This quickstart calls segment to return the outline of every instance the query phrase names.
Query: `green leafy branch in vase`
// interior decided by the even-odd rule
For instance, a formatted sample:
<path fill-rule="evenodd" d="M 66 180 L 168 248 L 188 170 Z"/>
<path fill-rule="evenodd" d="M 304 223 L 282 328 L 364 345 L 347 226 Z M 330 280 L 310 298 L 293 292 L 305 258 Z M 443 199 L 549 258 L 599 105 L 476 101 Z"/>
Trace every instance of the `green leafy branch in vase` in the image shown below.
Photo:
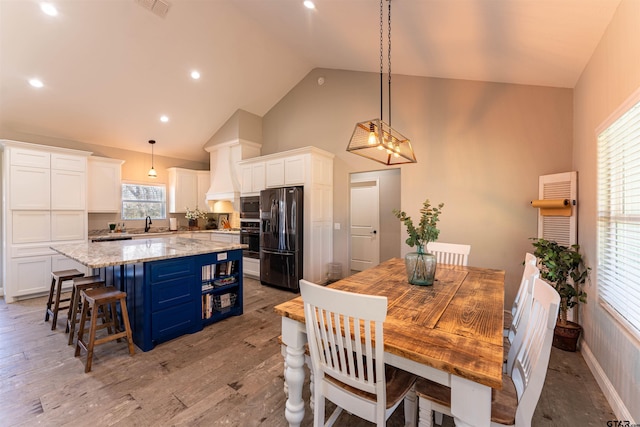
<path fill-rule="evenodd" d="M 433 277 L 428 277 L 428 271 L 425 248 L 429 242 L 436 241 L 439 235 L 440 231 L 437 226 L 444 203 L 440 203 L 437 207 L 431 205 L 428 198 L 423 202 L 423 206 L 420 210 L 421 216 L 418 227 L 415 226 L 412 219 L 403 211 L 395 209 L 393 211 L 394 215 L 405 224 L 409 236 L 405 242 L 411 247 L 417 246 L 417 258 L 413 269 L 407 264 L 407 271 L 410 275 L 409 282 L 413 284 L 431 284 L 433 281 Z M 433 268 L 431 276 L 435 271 Z"/>
<path fill-rule="evenodd" d="M 436 207 L 431 205 L 428 198 L 423 202 L 423 206 L 420 210 L 421 216 L 418 227 L 416 228 L 411 218 L 403 211 L 396 209 L 393 210 L 394 215 L 406 225 L 408 236 L 406 243 L 411 247 L 417 246 L 419 252 L 423 251 L 427 244 L 432 241 L 436 241 L 439 235 L 440 231 L 437 227 L 437 223 L 443 207 L 445 203 L 441 203 Z"/>

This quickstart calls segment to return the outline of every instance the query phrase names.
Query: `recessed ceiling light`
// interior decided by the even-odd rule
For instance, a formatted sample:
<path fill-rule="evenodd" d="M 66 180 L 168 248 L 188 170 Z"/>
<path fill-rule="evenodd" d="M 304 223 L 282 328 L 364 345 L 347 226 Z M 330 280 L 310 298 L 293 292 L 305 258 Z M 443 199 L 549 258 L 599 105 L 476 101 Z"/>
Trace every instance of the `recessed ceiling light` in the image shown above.
<path fill-rule="evenodd" d="M 160 121 L 164 123 L 168 122 L 169 121 L 169 117 L 165 115 L 163 115 L 160 117 Z"/>
<path fill-rule="evenodd" d="M 191 73 L 191 75 L 192 79 L 196 80 L 200 78 L 200 74 L 197 70 L 193 70 Z"/>
<path fill-rule="evenodd" d="M 58 12 L 55 6 L 51 3 L 40 3 L 40 7 L 42 11 L 46 14 L 50 16 L 57 16 Z"/>
<path fill-rule="evenodd" d="M 30 85 L 33 87 L 37 88 L 41 88 L 45 85 L 43 83 L 40 79 L 34 78 L 33 78 L 29 80 Z"/>
<path fill-rule="evenodd" d="M 310 0 L 305 0 L 303 3 L 306 8 L 311 9 L 315 9 L 315 4 Z"/>

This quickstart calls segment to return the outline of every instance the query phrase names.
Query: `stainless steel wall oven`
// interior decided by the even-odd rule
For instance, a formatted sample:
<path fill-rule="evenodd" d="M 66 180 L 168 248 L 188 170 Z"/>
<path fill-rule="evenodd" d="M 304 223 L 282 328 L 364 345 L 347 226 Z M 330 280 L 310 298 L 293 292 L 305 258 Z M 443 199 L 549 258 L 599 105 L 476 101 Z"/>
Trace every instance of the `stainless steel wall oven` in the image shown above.
<path fill-rule="evenodd" d="M 260 257 L 260 224 L 259 219 L 241 219 L 240 222 L 241 227 L 240 230 L 240 236 L 241 244 L 245 244 L 249 247 L 243 250 L 243 256 L 245 257 L 259 259 Z"/>

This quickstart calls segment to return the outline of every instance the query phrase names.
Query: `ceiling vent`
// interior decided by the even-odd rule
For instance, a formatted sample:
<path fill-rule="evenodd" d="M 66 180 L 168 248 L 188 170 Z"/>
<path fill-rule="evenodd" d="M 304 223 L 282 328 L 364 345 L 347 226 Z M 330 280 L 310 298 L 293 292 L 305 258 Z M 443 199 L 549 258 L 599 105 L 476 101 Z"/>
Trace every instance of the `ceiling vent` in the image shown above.
<path fill-rule="evenodd" d="M 135 1 L 146 9 L 163 18 L 166 16 L 170 7 L 170 3 L 164 0 L 137 0 Z"/>

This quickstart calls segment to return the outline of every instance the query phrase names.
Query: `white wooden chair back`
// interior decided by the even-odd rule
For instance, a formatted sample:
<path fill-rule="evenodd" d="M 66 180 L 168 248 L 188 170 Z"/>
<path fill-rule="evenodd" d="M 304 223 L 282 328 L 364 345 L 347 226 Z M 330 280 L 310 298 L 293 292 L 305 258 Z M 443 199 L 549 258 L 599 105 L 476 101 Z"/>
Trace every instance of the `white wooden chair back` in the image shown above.
<path fill-rule="evenodd" d="M 540 272 L 538 268 L 530 263 L 526 263 L 523 272 L 520 288 L 516 297 L 512 310 L 513 318 L 508 333 L 507 337 L 510 343 L 513 344 L 517 331 L 521 324 L 526 323 L 531 304 L 533 287 L 534 280 L 540 276 Z"/>
<path fill-rule="evenodd" d="M 427 245 L 426 251 L 435 255 L 438 263 L 447 264 L 466 266 L 468 265 L 468 257 L 470 253 L 471 245 L 436 242 L 429 242 Z"/>
<path fill-rule="evenodd" d="M 509 354 L 509 364 L 513 366 L 510 374 L 516 389 L 518 400 L 518 406 L 516 412 L 516 425 L 530 425 L 532 417 L 538 402 L 547 372 L 554 330 L 559 309 L 560 301 L 560 296 L 550 285 L 540 278 L 535 278 L 533 286 L 533 296 L 529 318 L 525 327 L 520 329 L 516 335 L 514 345 Z"/>
<path fill-rule="evenodd" d="M 534 266 L 537 266 L 537 260 L 536 256 L 528 252 L 525 255 L 525 265 L 530 264 Z"/>
<path fill-rule="evenodd" d="M 371 419 L 373 414 L 378 425 L 384 425 L 386 405 L 386 381 L 385 377 L 383 325 L 387 312 L 387 297 L 356 294 L 317 285 L 300 279 L 300 290 L 304 305 L 306 328 L 314 376 L 314 399 L 322 399 L 326 397 L 348 411 L 366 419 Z M 343 383 L 376 396 L 376 402 L 355 396 L 336 383 L 328 380 L 327 375 Z M 324 404 L 318 404 L 314 409 L 314 426 L 324 425 Z"/>
<path fill-rule="evenodd" d="M 530 253 L 526 253 L 525 256 L 524 266 L 523 273 L 520 286 L 517 293 L 512 306 L 511 313 L 514 316 L 517 309 L 518 304 L 523 297 L 522 293 L 525 288 L 526 282 L 525 280 L 526 276 L 526 269 L 527 265 L 531 265 L 537 268 L 537 259 L 534 255 Z"/>

